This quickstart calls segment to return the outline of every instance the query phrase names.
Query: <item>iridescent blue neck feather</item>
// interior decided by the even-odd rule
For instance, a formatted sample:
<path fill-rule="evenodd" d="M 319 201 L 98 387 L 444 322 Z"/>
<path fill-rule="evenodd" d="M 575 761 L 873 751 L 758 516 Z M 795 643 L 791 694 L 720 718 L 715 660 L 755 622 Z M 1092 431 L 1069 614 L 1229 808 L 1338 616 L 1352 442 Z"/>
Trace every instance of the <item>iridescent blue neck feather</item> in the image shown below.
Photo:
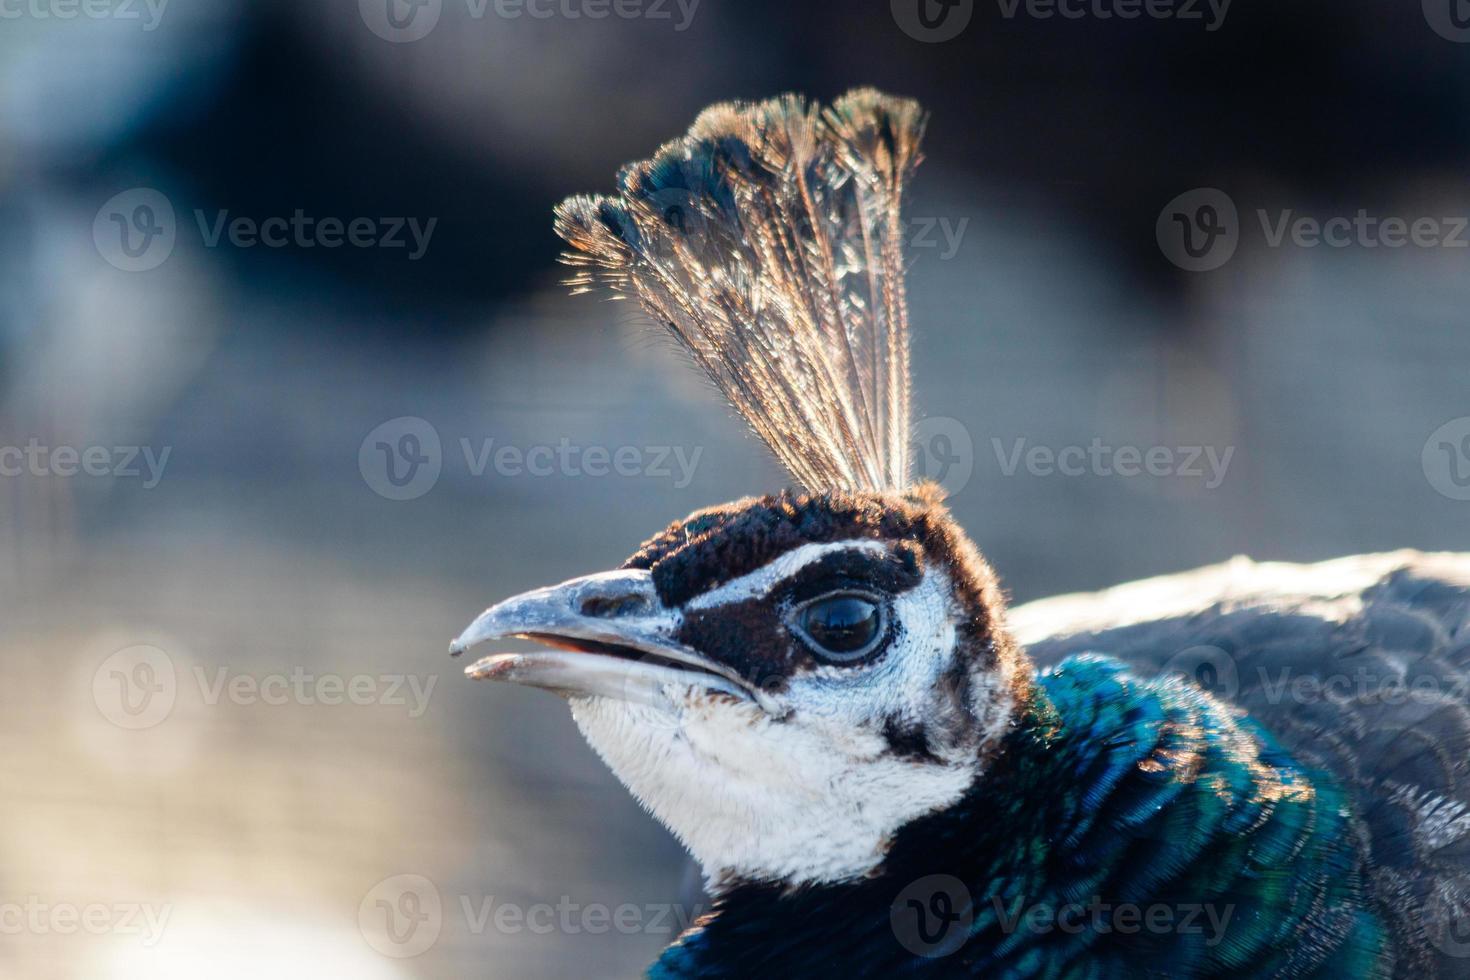
<path fill-rule="evenodd" d="M 1089 656 L 1072 658 L 1040 677 L 1035 697 L 989 770 L 960 804 L 903 828 L 878 872 L 860 882 L 795 890 L 764 882 L 746 882 L 723 894 L 711 916 L 663 955 L 650 971 L 651 978 L 748 976 L 774 969 L 786 974 L 1020 978 L 1198 977 L 1381 978 L 1393 973 L 1385 928 L 1363 889 L 1361 844 L 1347 798 L 1327 774 L 1302 768 L 1261 729 L 1209 696 L 1171 680 L 1138 681 L 1117 661 Z"/>

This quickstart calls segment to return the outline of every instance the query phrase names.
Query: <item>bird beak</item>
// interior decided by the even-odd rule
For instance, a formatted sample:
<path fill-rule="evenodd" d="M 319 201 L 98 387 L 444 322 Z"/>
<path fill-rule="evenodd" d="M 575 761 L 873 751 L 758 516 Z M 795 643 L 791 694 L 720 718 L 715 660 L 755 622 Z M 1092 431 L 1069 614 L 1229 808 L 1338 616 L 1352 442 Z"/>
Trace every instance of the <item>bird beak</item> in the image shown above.
<path fill-rule="evenodd" d="M 722 693 L 779 714 L 770 698 L 731 669 L 681 644 L 676 640 L 682 616 L 661 604 L 647 570 L 620 570 L 590 575 L 515 596 L 485 610 L 448 648 L 454 657 L 486 642 L 513 638 L 530 639 L 551 648 L 530 652 L 489 654 L 465 669 L 471 679 L 504 681 L 549 690 L 567 697 L 601 697 L 659 706 L 670 705 L 671 692 L 696 687 Z"/>

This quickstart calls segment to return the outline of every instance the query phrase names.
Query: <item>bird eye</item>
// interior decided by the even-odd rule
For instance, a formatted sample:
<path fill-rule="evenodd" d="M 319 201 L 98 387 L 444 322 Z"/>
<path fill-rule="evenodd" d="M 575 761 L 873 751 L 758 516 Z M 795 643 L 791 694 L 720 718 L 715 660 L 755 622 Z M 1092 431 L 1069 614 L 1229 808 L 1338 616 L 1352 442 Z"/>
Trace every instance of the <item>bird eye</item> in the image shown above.
<path fill-rule="evenodd" d="M 838 663 L 851 662 L 870 654 L 882 636 L 884 623 L 883 609 L 880 604 L 863 595 L 844 593 L 815 600 L 801 607 L 795 617 L 795 627 L 817 654 L 830 661 Z"/>

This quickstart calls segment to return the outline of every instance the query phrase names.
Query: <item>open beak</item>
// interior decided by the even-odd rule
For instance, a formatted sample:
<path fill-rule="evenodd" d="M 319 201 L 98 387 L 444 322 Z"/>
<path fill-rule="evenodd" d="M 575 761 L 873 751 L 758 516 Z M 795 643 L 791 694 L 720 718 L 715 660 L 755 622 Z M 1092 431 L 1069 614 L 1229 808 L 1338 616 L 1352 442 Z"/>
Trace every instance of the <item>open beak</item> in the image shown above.
<path fill-rule="evenodd" d="M 669 704 L 668 688 L 699 687 L 753 703 L 774 715 L 779 712 L 767 696 L 730 669 L 677 642 L 680 613 L 665 608 L 655 592 L 648 570 L 620 570 L 590 575 L 515 596 L 485 610 L 448 648 L 454 657 L 487 642 L 512 638 L 531 639 L 551 649 L 526 652 L 489 654 L 466 668 L 466 676 L 542 688 L 569 697 L 597 696 L 660 706 Z"/>

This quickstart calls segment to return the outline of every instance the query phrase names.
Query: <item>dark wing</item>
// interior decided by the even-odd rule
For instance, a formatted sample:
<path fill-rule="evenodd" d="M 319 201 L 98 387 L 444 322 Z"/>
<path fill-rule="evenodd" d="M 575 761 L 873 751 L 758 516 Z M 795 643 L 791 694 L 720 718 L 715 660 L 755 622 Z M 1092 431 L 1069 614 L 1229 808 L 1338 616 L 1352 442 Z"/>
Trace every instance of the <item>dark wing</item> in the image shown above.
<path fill-rule="evenodd" d="M 1348 786 L 1356 801 L 1371 860 L 1371 883 L 1405 952 L 1395 973 L 1405 977 L 1470 977 L 1470 555 L 1400 552 L 1305 565 L 1254 563 L 1246 559 L 1088 594 L 1058 597 L 1018 607 L 1010 613 L 1010 627 L 1041 668 L 1084 650 L 1105 653 L 1128 662 L 1144 677 L 1166 672 L 1183 675 L 1244 709 L 1306 763 L 1332 771 Z"/>

